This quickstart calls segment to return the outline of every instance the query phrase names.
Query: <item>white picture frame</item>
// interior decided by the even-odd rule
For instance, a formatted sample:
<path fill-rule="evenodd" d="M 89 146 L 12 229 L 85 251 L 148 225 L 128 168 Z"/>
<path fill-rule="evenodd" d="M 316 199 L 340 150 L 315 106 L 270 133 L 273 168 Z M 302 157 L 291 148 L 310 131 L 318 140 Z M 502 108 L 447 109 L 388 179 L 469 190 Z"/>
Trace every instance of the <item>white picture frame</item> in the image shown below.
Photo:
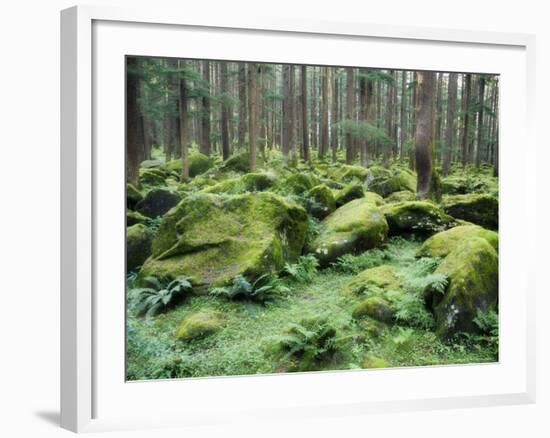
<path fill-rule="evenodd" d="M 534 36 L 530 35 L 348 23 L 249 17 L 229 21 L 216 15 L 192 16 L 182 11 L 137 10 L 79 5 L 61 12 L 61 426 L 76 432 L 216 423 L 249 418 L 302 417 L 366 413 L 530 403 L 535 401 L 535 325 L 533 261 L 526 254 L 534 254 L 535 219 L 519 203 L 535 202 L 535 176 L 532 168 L 529 173 L 521 158 L 507 153 L 507 145 L 521 140 L 525 153 L 535 153 L 534 126 Z M 109 282 L 119 274 L 120 259 L 108 259 L 119 241 L 124 220 L 109 232 L 101 205 L 116 207 L 124 188 L 114 189 L 121 174 L 120 158 L 124 156 L 124 141 L 120 142 L 121 95 L 119 73 L 123 54 L 160 56 L 205 57 L 207 43 L 183 54 L 161 39 L 180 31 L 243 41 L 251 37 L 275 48 L 276 41 L 290 38 L 310 45 L 313 53 L 307 61 L 320 63 L 330 55 L 329 46 L 370 44 L 379 55 L 375 67 L 416 68 L 456 71 L 474 69 L 491 62 L 496 68 L 484 71 L 503 75 L 502 120 L 519 119 L 513 128 L 501 130 L 501 237 L 500 286 L 505 291 L 501 306 L 501 362 L 490 365 L 354 371 L 242 377 L 135 383 L 125 383 L 123 374 L 108 371 L 110 360 L 119 368 L 124 349 L 119 321 L 124 319 L 124 303 L 116 298 L 112 307 L 109 296 L 101 295 Z M 217 58 L 226 59 L 300 62 L 300 48 L 284 52 L 275 50 L 259 59 L 254 43 Z M 183 390 L 206 395 L 191 406 L 170 409 L 154 400 L 164 393 L 168 402 Z M 254 403 L 227 411 L 209 402 L 207 395 L 216 393 L 224 403 L 228 392 L 252 399 Z M 107 164 L 102 153 L 104 131 L 113 134 L 116 159 Z M 427 391 L 414 386 L 430 379 L 440 383 L 456 379 L 455 386 L 436 384 Z M 131 401 L 154 401 L 147 408 L 148 415 L 138 414 Z M 412 57 L 415 50 L 438 53 L 419 62 Z M 403 383 L 400 388 L 382 393 L 390 380 Z M 297 388 L 293 403 L 287 402 L 284 391 Z M 347 388 L 374 388 L 369 396 Z M 401 50 L 401 59 L 391 58 L 391 50 Z M 346 65 L 346 53 L 338 53 L 340 65 Z M 521 239 L 517 235 L 517 224 L 524 223 Z M 107 264 L 113 267 L 112 273 L 103 268 Z M 139 36 L 147 31 L 147 42 Z M 133 409 L 117 409 L 129 404 Z M 271 401 L 260 399 L 266 393 Z M 508 270 L 514 264 L 513 276 Z M 473 382 L 469 387 L 463 379 Z M 120 276 L 118 286 L 125 280 Z"/>

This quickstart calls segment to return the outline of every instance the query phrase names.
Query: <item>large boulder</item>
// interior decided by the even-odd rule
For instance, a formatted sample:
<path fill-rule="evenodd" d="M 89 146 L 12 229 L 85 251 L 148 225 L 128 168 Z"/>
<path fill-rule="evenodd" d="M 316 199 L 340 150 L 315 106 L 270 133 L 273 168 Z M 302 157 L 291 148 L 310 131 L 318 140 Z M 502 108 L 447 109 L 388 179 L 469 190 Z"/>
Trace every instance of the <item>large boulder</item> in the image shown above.
<path fill-rule="evenodd" d="M 336 209 L 336 202 L 332 191 L 325 184 L 320 184 L 309 190 L 306 194 L 305 206 L 308 213 L 318 219 L 322 220 Z"/>
<path fill-rule="evenodd" d="M 284 195 L 292 195 L 299 196 L 303 195 L 315 186 L 320 184 L 320 180 L 315 175 L 307 173 L 294 173 L 279 181 L 276 185 L 274 189 L 277 193 Z"/>
<path fill-rule="evenodd" d="M 198 152 L 194 152 L 189 155 L 188 161 L 189 171 L 189 176 L 192 178 L 205 172 L 210 169 L 214 166 L 214 160 L 210 157 Z M 181 175 L 182 167 L 182 162 L 180 158 L 175 160 L 171 160 L 163 166 L 170 171 Z"/>
<path fill-rule="evenodd" d="M 176 333 L 177 339 L 185 341 L 201 338 L 211 335 L 221 330 L 225 324 L 225 319 L 222 313 L 214 311 L 205 310 L 195 312 L 187 316 L 180 324 Z"/>
<path fill-rule="evenodd" d="M 485 194 L 468 194 L 464 195 L 445 196 L 442 203 L 444 211 L 448 214 L 456 218 L 471 222 L 489 229 L 498 230 L 498 211 L 499 207 L 497 198 L 491 195 Z"/>
<path fill-rule="evenodd" d="M 126 192 L 127 208 L 132 209 L 134 209 L 138 202 L 139 202 L 143 199 L 143 195 L 142 194 L 133 184 L 129 183 L 127 185 Z"/>
<path fill-rule="evenodd" d="M 439 257 L 445 257 L 459 246 L 465 241 L 475 237 L 486 239 L 498 252 L 498 234 L 495 232 L 476 225 L 461 225 L 436 234 L 427 239 L 417 253 L 418 256 Z"/>
<path fill-rule="evenodd" d="M 148 217 L 153 218 L 164 215 L 167 212 L 178 203 L 181 199 L 180 195 L 169 190 L 160 188 L 156 188 L 149 191 L 141 201 L 136 206 L 136 211 Z"/>
<path fill-rule="evenodd" d="M 336 205 L 339 207 L 355 199 L 359 199 L 365 197 L 365 192 L 362 184 L 355 182 L 353 182 L 348 184 L 340 190 L 337 193 L 335 197 Z"/>
<path fill-rule="evenodd" d="M 220 167 L 223 171 L 229 171 L 245 173 L 250 172 L 250 157 L 248 152 L 243 152 L 235 154 L 222 163 Z"/>
<path fill-rule="evenodd" d="M 194 286 L 225 285 L 237 275 L 253 278 L 267 272 L 276 272 L 282 269 L 287 262 L 292 263 L 300 256 L 305 241 L 307 224 L 307 214 L 303 208 L 275 194 L 266 192 L 237 195 L 219 195 L 200 193 L 190 195 L 163 217 L 158 235 L 153 243 L 153 253 L 141 269 L 141 275 L 174 278 L 181 276 L 191 276 Z"/>
<path fill-rule="evenodd" d="M 225 180 L 204 189 L 204 192 L 209 193 L 219 193 L 238 194 L 248 192 L 264 191 L 272 187 L 278 179 L 273 173 L 249 173 L 242 176 Z"/>
<path fill-rule="evenodd" d="M 339 208 L 322 221 L 320 233 L 309 246 L 309 251 L 315 254 L 321 265 L 325 266 L 334 261 L 343 254 L 357 252 L 378 246 L 385 240 L 388 230 L 388 225 L 380 209 L 366 198 L 360 198 L 352 201 Z"/>
<path fill-rule="evenodd" d="M 127 271 L 131 271 L 134 270 L 143 264 L 147 258 L 151 255 L 153 235 L 152 231 L 143 224 L 135 224 L 127 228 L 126 237 L 126 259 Z"/>
<path fill-rule="evenodd" d="M 386 203 L 396 203 L 410 201 L 416 201 L 416 194 L 410 191 L 405 190 L 403 191 L 394 192 L 385 199 Z"/>
<path fill-rule="evenodd" d="M 140 168 L 139 173 L 139 182 L 140 186 L 161 186 L 165 185 L 168 175 L 164 169 L 158 168 Z"/>
<path fill-rule="evenodd" d="M 378 166 L 373 166 L 367 171 L 369 172 L 366 178 L 368 190 L 377 193 L 383 197 L 386 197 L 395 192 L 402 191 L 409 191 L 414 193 L 416 190 L 416 178 L 413 173 L 406 169 L 400 168 L 388 169 Z"/>
<path fill-rule="evenodd" d="M 381 322 L 388 323 L 392 321 L 394 317 L 394 311 L 391 306 L 390 303 L 380 296 L 373 296 L 367 298 L 355 307 L 352 313 L 353 318 L 358 319 L 367 316 Z"/>
<path fill-rule="evenodd" d="M 131 226 L 139 223 L 142 224 L 146 224 L 148 220 L 148 218 L 140 213 L 135 211 L 129 210 L 127 210 L 126 217 L 126 224 L 127 226 Z"/>
<path fill-rule="evenodd" d="M 388 204 L 382 207 L 385 216 L 389 226 L 389 235 L 401 235 L 414 234 L 423 236 L 430 235 L 437 232 L 442 231 L 457 225 L 456 221 L 451 217 L 443 212 L 438 206 L 428 201 L 409 201 L 393 204 Z"/>
<path fill-rule="evenodd" d="M 438 291 L 427 295 L 427 305 L 433 309 L 436 323 L 436 332 L 444 340 L 448 340 L 458 332 L 474 332 L 478 330 L 474 320 L 478 313 L 495 309 L 498 298 L 498 257 L 496 251 L 486 239 L 476 237 L 472 237 L 461 244 L 446 257 L 435 272 L 446 275 L 449 281 L 445 292 L 442 296 Z"/>

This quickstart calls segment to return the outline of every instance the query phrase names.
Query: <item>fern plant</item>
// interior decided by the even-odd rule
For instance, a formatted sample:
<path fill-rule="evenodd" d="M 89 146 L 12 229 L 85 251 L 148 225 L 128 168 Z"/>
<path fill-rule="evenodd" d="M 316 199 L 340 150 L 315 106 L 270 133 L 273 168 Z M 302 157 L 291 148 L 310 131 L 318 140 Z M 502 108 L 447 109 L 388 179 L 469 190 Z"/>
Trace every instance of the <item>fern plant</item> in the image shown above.
<path fill-rule="evenodd" d="M 264 274 L 255 280 L 251 282 L 241 275 L 236 276 L 233 280 L 231 286 L 217 287 L 210 290 L 209 294 L 215 297 L 221 297 L 232 300 L 235 299 L 249 300 L 263 303 L 272 299 L 281 293 L 288 291 L 279 281 L 270 274 Z"/>
<path fill-rule="evenodd" d="M 136 297 L 136 313 L 140 316 L 153 316 L 165 311 L 174 305 L 181 299 L 185 297 L 192 289 L 192 284 L 189 277 L 181 277 L 171 281 L 164 286 L 160 280 L 155 277 L 146 277 L 143 281 L 151 286 L 132 290 Z"/>
<path fill-rule="evenodd" d="M 316 257 L 312 255 L 306 255 L 304 256 L 300 256 L 296 264 L 286 264 L 284 269 L 287 274 L 293 279 L 301 283 L 309 282 L 317 271 L 319 263 Z"/>
<path fill-rule="evenodd" d="M 349 254 L 345 254 L 339 257 L 336 262 L 332 264 L 332 267 L 339 272 L 356 274 L 366 269 L 376 267 L 382 265 L 385 259 L 387 259 L 387 255 L 384 250 L 376 249 L 372 249 L 357 255 Z"/>
<path fill-rule="evenodd" d="M 283 360 L 290 362 L 290 371 L 303 371 L 316 369 L 322 361 L 328 359 L 336 352 L 337 348 L 336 338 L 337 332 L 336 328 L 329 322 L 327 317 L 317 317 L 302 320 L 299 324 L 290 324 L 287 329 L 285 334 L 273 338 L 274 342 L 274 349 L 277 355 Z"/>

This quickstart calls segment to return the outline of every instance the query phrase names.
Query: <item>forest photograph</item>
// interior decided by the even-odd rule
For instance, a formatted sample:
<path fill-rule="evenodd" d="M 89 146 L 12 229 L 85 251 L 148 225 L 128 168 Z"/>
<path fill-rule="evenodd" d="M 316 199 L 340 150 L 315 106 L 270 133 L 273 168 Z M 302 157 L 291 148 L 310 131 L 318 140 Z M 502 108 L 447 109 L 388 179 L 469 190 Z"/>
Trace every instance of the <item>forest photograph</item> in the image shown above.
<path fill-rule="evenodd" d="M 499 361 L 498 287 L 499 157 L 499 75 L 476 72 L 411 71 L 349 66 L 327 66 L 126 56 L 126 380 L 141 380 L 484 363 Z"/>

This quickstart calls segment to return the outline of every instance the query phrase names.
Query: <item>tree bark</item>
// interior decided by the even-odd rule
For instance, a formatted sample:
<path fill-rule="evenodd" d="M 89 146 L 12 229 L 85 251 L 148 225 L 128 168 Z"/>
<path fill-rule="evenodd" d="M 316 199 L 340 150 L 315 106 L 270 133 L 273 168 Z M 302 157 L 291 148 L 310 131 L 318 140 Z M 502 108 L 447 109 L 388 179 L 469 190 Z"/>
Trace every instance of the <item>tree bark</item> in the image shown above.
<path fill-rule="evenodd" d="M 417 175 L 417 198 L 424 199 L 430 196 L 432 190 L 433 168 L 433 113 L 434 73 L 426 71 L 418 71 L 417 96 L 416 123 L 415 156 Z"/>
<path fill-rule="evenodd" d="M 477 136 L 475 162 L 476 166 L 479 167 L 481 160 L 482 150 L 484 147 L 483 138 L 484 124 L 483 126 L 484 109 L 485 99 L 484 101 L 485 89 L 485 80 L 484 76 L 480 76 L 479 81 L 479 105 L 477 123 L 478 130 L 477 132 Z"/>
<path fill-rule="evenodd" d="M 206 83 L 207 91 L 206 95 L 202 97 L 202 103 L 201 132 L 202 138 L 200 152 L 208 156 L 211 154 L 211 142 L 210 137 L 211 133 L 210 120 L 210 61 L 203 61 L 202 66 L 203 70 L 202 75 L 203 79 Z"/>
<path fill-rule="evenodd" d="M 338 140 L 338 118 L 339 96 L 339 85 L 337 75 L 337 68 L 334 68 L 332 76 L 333 76 L 332 85 L 332 99 L 331 122 L 331 139 L 332 161 L 334 164 L 337 160 Z"/>
<path fill-rule="evenodd" d="M 445 148 L 443 160 L 443 175 L 449 175 L 452 159 L 455 125 L 455 112 L 457 93 L 457 81 L 458 77 L 457 73 L 450 73 L 449 78 L 447 106 L 446 138 L 445 139 Z"/>
<path fill-rule="evenodd" d="M 304 64 L 301 67 L 301 101 L 302 123 L 302 157 L 305 161 L 310 162 L 309 139 L 308 116 L 308 108 L 307 104 L 308 100 L 307 91 L 307 68 Z"/>
<path fill-rule="evenodd" d="M 239 110 L 238 139 L 238 143 L 239 147 L 244 147 L 246 139 L 247 111 L 246 86 L 246 66 L 244 62 L 239 62 L 238 73 L 238 86 L 239 106 Z"/>
<path fill-rule="evenodd" d="M 325 155 L 329 148 L 329 128 L 328 124 L 329 100 L 328 93 L 329 95 L 329 78 L 328 67 L 321 67 L 321 79 L 322 83 L 321 90 L 320 133 L 319 150 L 319 158 L 324 159 Z"/>
<path fill-rule="evenodd" d="M 188 108 L 188 91 L 187 82 L 185 78 L 185 69 L 186 65 L 185 61 L 179 61 L 180 72 L 179 93 L 179 110 L 180 132 L 181 162 L 182 160 L 182 181 L 189 180 L 189 174 L 188 151 L 188 146 L 190 142 L 190 132 Z"/>
<path fill-rule="evenodd" d="M 366 69 L 360 69 L 359 86 L 359 119 L 360 123 L 367 123 L 367 84 L 366 86 L 367 79 L 366 77 L 368 73 Z M 360 156 L 360 162 L 361 166 L 366 167 L 367 165 L 367 138 L 360 138 L 359 142 Z"/>
<path fill-rule="evenodd" d="M 350 123 L 354 118 L 353 108 L 354 104 L 354 77 L 353 68 L 349 67 L 346 70 L 347 87 L 346 94 L 346 117 Z M 351 132 L 348 131 L 346 134 L 346 163 L 351 164 L 353 157 L 353 140 Z"/>
<path fill-rule="evenodd" d="M 248 108 L 249 130 L 249 140 L 250 168 L 253 173 L 256 169 L 256 162 L 257 146 L 256 148 L 258 134 L 257 125 L 257 99 L 256 68 L 256 64 L 252 63 L 248 63 L 247 75 L 248 89 Z"/>
<path fill-rule="evenodd" d="M 406 88 L 407 80 L 406 81 L 407 71 L 402 71 L 401 95 L 400 118 L 400 148 L 399 153 L 401 162 L 404 158 L 405 142 L 407 129 L 406 112 L 407 92 Z"/>
<path fill-rule="evenodd" d="M 138 62 L 136 58 L 128 57 L 127 62 L 126 87 L 126 109 L 127 113 L 126 118 L 126 169 L 128 182 L 137 184 L 139 175 L 139 161 L 140 151 L 143 147 L 143 132 L 138 103 L 140 87 L 139 80 L 137 74 Z"/>
<path fill-rule="evenodd" d="M 221 88 L 221 130 L 222 148 L 222 152 L 223 160 L 227 160 L 230 156 L 229 127 L 229 120 L 228 87 L 227 62 L 220 62 L 220 66 L 221 68 L 220 72 Z"/>
<path fill-rule="evenodd" d="M 469 137 L 470 119 L 469 115 L 470 107 L 471 81 L 471 74 L 465 74 L 465 93 L 463 109 L 464 116 L 462 146 L 462 163 L 465 167 L 469 160 Z"/>

